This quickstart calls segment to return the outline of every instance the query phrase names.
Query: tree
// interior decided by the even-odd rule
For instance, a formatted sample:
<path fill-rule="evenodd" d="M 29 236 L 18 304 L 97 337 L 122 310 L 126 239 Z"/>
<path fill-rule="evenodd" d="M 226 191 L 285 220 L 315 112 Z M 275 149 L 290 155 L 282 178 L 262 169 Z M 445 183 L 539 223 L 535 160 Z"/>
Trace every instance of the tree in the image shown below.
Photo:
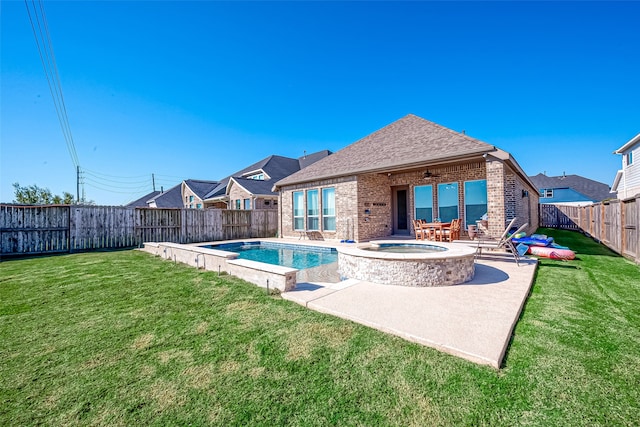
<path fill-rule="evenodd" d="M 62 196 L 52 194 L 48 188 L 41 188 L 36 185 L 22 186 L 18 183 L 14 183 L 13 186 L 15 190 L 15 196 L 14 203 L 43 205 L 50 204 L 74 204 L 74 195 L 68 192 L 64 192 Z"/>

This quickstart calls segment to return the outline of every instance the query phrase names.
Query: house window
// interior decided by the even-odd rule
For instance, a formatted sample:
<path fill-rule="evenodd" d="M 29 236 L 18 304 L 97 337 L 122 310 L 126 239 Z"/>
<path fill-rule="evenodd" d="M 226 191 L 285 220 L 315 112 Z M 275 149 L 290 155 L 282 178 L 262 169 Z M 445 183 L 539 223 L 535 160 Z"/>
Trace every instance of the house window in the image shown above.
<path fill-rule="evenodd" d="M 553 189 L 544 189 L 540 190 L 540 197 L 543 198 L 553 198 Z"/>
<path fill-rule="evenodd" d="M 307 190 L 307 230 L 319 230 L 319 213 L 318 194 L 318 190 Z"/>
<path fill-rule="evenodd" d="M 248 179 L 259 180 L 264 180 L 264 174 L 262 173 L 254 175 L 248 177 Z"/>
<path fill-rule="evenodd" d="M 438 210 L 439 220 L 443 222 L 450 222 L 454 219 L 459 218 L 458 203 L 458 185 L 457 181 L 452 183 L 448 183 L 438 184 Z"/>
<path fill-rule="evenodd" d="M 242 200 L 239 199 L 235 200 L 235 208 L 236 210 L 240 210 L 241 208 L 241 201 Z"/>
<path fill-rule="evenodd" d="M 488 210 L 487 207 L 487 184 L 486 180 L 477 180 L 473 181 L 466 181 L 464 184 L 464 195 L 465 217 L 465 225 L 475 225 L 476 221 L 480 220 L 482 216 L 486 214 Z"/>
<path fill-rule="evenodd" d="M 202 204 L 198 203 L 197 205 L 196 203 L 196 208 L 198 209 L 202 209 Z"/>
<path fill-rule="evenodd" d="M 190 196 L 189 197 L 189 202 L 193 202 L 194 198 L 194 196 L 192 195 Z"/>
<path fill-rule="evenodd" d="M 293 192 L 293 222 L 294 230 L 304 230 L 304 195 L 303 191 Z"/>
<path fill-rule="evenodd" d="M 269 206 L 270 205 L 270 201 L 269 200 L 265 200 L 264 203 L 265 206 Z"/>
<path fill-rule="evenodd" d="M 243 204 L 244 205 L 243 209 L 246 210 L 250 210 L 251 208 L 251 200 L 249 199 L 244 199 Z"/>
<path fill-rule="evenodd" d="M 626 159 L 626 165 L 628 166 L 632 165 L 633 161 L 633 152 L 630 152 L 625 155 Z"/>
<path fill-rule="evenodd" d="M 323 230 L 326 231 L 336 231 L 335 204 L 335 188 L 326 188 L 322 190 L 322 208 Z"/>
<path fill-rule="evenodd" d="M 414 187 L 415 220 L 424 220 L 430 223 L 433 219 L 433 185 L 425 185 L 423 186 L 418 186 Z"/>

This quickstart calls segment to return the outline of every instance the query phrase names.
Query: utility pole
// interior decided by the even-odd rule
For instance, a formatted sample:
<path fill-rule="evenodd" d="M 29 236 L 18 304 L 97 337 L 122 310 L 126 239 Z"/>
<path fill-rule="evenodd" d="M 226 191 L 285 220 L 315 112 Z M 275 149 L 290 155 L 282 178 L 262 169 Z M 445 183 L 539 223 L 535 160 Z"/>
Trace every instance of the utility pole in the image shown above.
<path fill-rule="evenodd" d="M 78 164 L 77 169 L 77 204 L 80 204 L 80 167 Z"/>
<path fill-rule="evenodd" d="M 155 177 L 153 172 L 152 175 L 152 187 L 154 192 L 156 191 L 155 182 Z"/>

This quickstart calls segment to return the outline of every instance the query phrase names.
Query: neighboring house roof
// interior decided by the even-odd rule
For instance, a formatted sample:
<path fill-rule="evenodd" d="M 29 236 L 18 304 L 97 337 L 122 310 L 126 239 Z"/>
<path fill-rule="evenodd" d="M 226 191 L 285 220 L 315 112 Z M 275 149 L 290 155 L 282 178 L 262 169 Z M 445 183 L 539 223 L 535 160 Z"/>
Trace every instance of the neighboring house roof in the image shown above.
<path fill-rule="evenodd" d="M 189 187 L 193 193 L 195 193 L 199 198 L 204 199 L 205 196 L 219 185 L 219 181 L 212 181 L 198 180 L 189 179 L 182 182 Z"/>
<path fill-rule="evenodd" d="M 332 154 L 332 152 L 328 150 L 323 150 L 318 152 L 310 154 L 305 153 L 302 157 L 298 158 L 299 164 L 299 169 L 303 169 L 319 160 Z"/>
<path fill-rule="evenodd" d="M 181 185 L 182 184 L 178 184 L 168 190 L 157 195 L 148 201 L 148 203 L 150 206 L 155 204 L 155 207 L 160 208 L 183 208 Z"/>
<path fill-rule="evenodd" d="M 613 153 L 616 154 L 623 154 L 637 144 L 640 144 L 640 133 L 633 138 Z"/>
<path fill-rule="evenodd" d="M 323 150 L 318 152 L 304 155 L 297 159 L 276 155 L 269 156 L 221 180 L 219 184 L 205 195 L 202 199 L 209 200 L 224 197 L 227 193 L 231 178 L 232 179 L 252 194 L 261 195 L 272 195 L 277 194 L 272 191 L 273 183 L 278 181 L 332 154 L 330 150 Z M 245 178 L 261 170 L 267 175 L 264 181 Z"/>
<path fill-rule="evenodd" d="M 569 188 L 583 195 L 589 200 L 598 202 L 612 197 L 609 185 L 576 175 L 567 175 L 550 177 L 542 174 L 529 177 L 538 189 L 552 189 Z"/>
<path fill-rule="evenodd" d="M 142 197 L 125 205 L 127 207 L 148 207 L 148 201 L 152 199 L 159 194 L 160 194 L 160 191 L 154 191 L 150 193 L 149 193 Z"/>
<path fill-rule="evenodd" d="M 231 187 L 234 183 L 242 187 L 249 193 L 253 195 L 261 195 L 265 196 L 270 195 L 277 195 L 272 190 L 273 184 L 269 181 L 264 181 L 251 179 L 232 177 L 227 187 L 227 194 Z"/>
<path fill-rule="evenodd" d="M 326 158 L 321 160 L 278 182 L 276 186 L 280 186 L 306 182 L 335 177 L 366 173 L 381 172 L 401 168 L 418 167 L 427 164 L 434 164 L 486 153 L 494 153 L 498 150 L 493 146 L 414 115 L 410 114 L 363 138 Z"/>

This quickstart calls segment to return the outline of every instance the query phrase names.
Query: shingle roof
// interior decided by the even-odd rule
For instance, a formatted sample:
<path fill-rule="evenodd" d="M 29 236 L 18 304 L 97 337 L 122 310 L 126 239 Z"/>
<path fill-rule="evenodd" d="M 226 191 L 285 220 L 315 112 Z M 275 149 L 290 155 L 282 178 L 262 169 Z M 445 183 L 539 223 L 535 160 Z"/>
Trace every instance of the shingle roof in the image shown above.
<path fill-rule="evenodd" d="M 242 178 L 238 178 L 234 177 L 233 179 L 237 184 L 241 186 L 245 189 L 251 194 L 256 195 L 276 195 L 278 194 L 272 191 L 273 181 L 265 181 L 250 179 Z"/>
<path fill-rule="evenodd" d="M 299 169 L 302 169 L 311 165 L 319 160 L 332 154 L 331 150 L 323 150 L 318 152 L 304 155 L 298 158 L 299 164 Z"/>
<path fill-rule="evenodd" d="M 156 202 L 156 207 L 161 208 L 183 208 L 181 184 L 175 186 L 164 192 L 159 194 L 152 199 L 151 200 Z"/>
<path fill-rule="evenodd" d="M 148 207 L 148 206 L 147 202 L 152 199 L 159 194 L 160 194 L 160 191 L 154 191 L 150 193 L 149 193 L 142 197 L 125 205 L 127 207 Z"/>
<path fill-rule="evenodd" d="M 232 177 L 241 185 L 251 193 L 265 195 L 278 194 L 271 191 L 274 183 L 331 154 L 330 150 L 325 150 L 303 156 L 297 159 L 282 156 L 274 155 L 269 156 L 221 180 L 219 184 L 205 195 L 203 199 L 209 199 L 225 195 L 229 181 Z M 247 179 L 242 177 L 258 170 L 263 170 L 271 179 L 264 181 Z"/>
<path fill-rule="evenodd" d="M 184 182 L 198 197 L 202 199 L 210 192 L 219 185 L 219 181 L 213 181 L 197 180 L 189 179 L 184 181 Z"/>
<path fill-rule="evenodd" d="M 570 188 L 584 195 L 594 202 L 598 202 L 614 197 L 610 192 L 610 187 L 606 184 L 599 182 L 577 175 L 567 175 L 550 177 L 543 174 L 539 174 L 534 176 L 529 176 L 530 179 L 538 189 L 549 189 Z"/>
<path fill-rule="evenodd" d="M 413 115 L 409 114 L 331 155 L 276 183 L 276 186 L 312 181 L 320 179 L 393 169 L 394 168 L 417 166 L 466 156 L 494 151 L 495 147 L 476 139 Z"/>

